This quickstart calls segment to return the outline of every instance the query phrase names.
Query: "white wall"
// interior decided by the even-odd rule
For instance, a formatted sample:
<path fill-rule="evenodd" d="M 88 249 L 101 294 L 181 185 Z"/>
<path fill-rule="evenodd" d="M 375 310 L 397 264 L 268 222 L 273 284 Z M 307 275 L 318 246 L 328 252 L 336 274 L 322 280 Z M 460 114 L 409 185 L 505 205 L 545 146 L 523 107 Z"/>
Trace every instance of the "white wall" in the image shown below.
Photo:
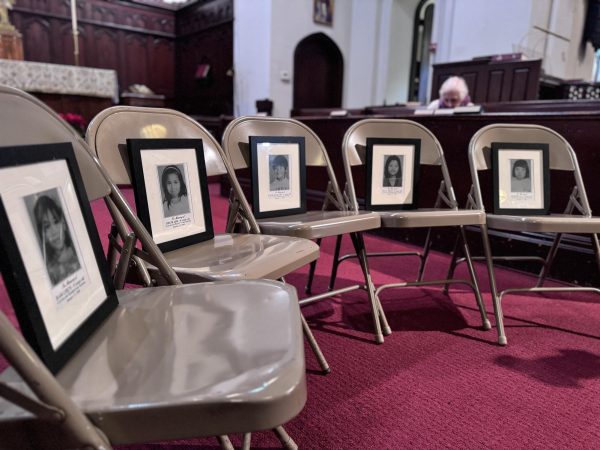
<path fill-rule="evenodd" d="M 388 39 L 389 45 L 386 86 L 383 99 L 377 99 L 379 104 L 385 103 L 390 104 L 406 102 L 408 98 L 409 81 L 412 53 L 412 43 L 414 27 L 415 10 L 420 0 L 393 0 L 392 7 L 389 16 L 389 32 Z"/>
<path fill-rule="evenodd" d="M 313 0 L 271 0 L 272 8 L 271 27 L 272 31 L 270 96 L 274 101 L 274 115 L 281 116 L 289 116 L 293 101 L 293 81 L 292 77 L 294 72 L 293 63 L 294 51 L 298 43 L 307 36 L 320 32 L 325 34 L 333 40 L 340 49 L 344 62 L 344 80 L 343 103 L 348 95 L 347 83 L 348 75 L 348 58 L 350 42 L 350 29 L 352 6 L 349 0 L 338 0 L 334 5 L 333 25 L 331 27 L 314 23 L 312 12 Z M 281 80 L 281 71 L 287 72 L 290 76 L 290 81 Z"/>
<path fill-rule="evenodd" d="M 593 49 L 589 43 L 584 47 L 584 51 L 580 53 L 580 44 L 585 16 L 586 0 L 437 0 L 435 5 L 433 39 L 437 44 L 437 50 L 433 58 L 433 63 L 440 63 L 467 60 L 477 56 L 481 56 L 516 52 L 520 52 L 530 59 L 543 58 L 542 67 L 545 74 L 564 79 L 580 78 L 586 80 L 591 80 L 593 69 Z"/>
<path fill-rule="evenodd" d="M 256 114 L 255 100 L 270 97 L 271 57 L 270 53 L 271 41 L 271 9 L 270 0 L 234 1 L 234 112 L 235 116 Z"/>
<path fill-rule="evenodd" d="M 344 61 L 344 73 L 342 107 L 359 107 L 383 103 L 388 91 L 388 59 L 398 67 L 398 57 L 390 58 L 390 30 L 395 28 L 391 21 L 391 14 L 393 3 L 401 0 L 335 0 L 333 26 L 327 26 L 314 23 L 312 16 L 313 0 L 234 0 L 234 19 L 235 115 L 255 114 L 255 100 L 268 97 L 274 101 L 274 116 L 289 116 L 293 100 L 293 57 L 296 46 L 304 38 L 315 33 L 324 33 L 334 41 L 340 50 Z M 403 41 L 402 46 L 411 47 Z M 408 72 L 410 67 L 402 68 Z"/>
<path fill-rule="evenodd" d="M 517 44 L 527 37 L 532 6 L 531 0 L 438 0 L 435 4 L 432 42 L 437 43 L 437 49 L 432 59 L 433 63 L 440 63 L 467 60 L 480 56 L 509 53 L 513 53 L 513 44 Z"/>

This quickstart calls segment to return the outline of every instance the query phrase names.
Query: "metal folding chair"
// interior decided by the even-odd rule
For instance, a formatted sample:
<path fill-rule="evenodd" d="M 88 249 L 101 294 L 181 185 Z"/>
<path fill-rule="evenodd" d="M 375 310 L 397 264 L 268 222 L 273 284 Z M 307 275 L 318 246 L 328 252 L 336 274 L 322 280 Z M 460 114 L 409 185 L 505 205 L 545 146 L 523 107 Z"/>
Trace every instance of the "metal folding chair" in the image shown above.
<path fill-rule="evenodd" d="M 121 215 L 130 221 L 145 249 L 149 263 L 173 286 L 118 291 L 119 305 L 54 378 L 4 316 L 0 313 L 0 350 L 12 366 L 0 375 L 0 437 L 3 445 L 36 448 L 92 447 L 107 448 L 115 444 L 221 435 L 274 428 L 283 437 L 282 424 L 300 412 L 306 399 L 304 358 L 297 298 L 293 289 L 279 283 L 265 280 L 182 285 L 177 275 L 110 182 L 82 139 L 55 113 L 37 99 L 17 89 L 0 86 L 0 134 L 3 146 L 68 142 L 73 145 L 89 201 L 109 196 Z"/>
<path fill-rule="evenodd" d="M 546 127 L 535 125 L 501 124 L 493 124 L 480 129 L 472 138 L 469 145 L 469 160 L 473 185 L 468 200 L 468 207 L 485 213 L 485 208 L 480 179 L 481 173 L 492 169 L 491 154 L 492 143 L 543 143 L 549 145 L 549 170 L 558 170 L 567 172 L 573 175 L 574 186 L 563 214 L 533 215 L 507 215 L 486 213 L 486 224 L 481 225 L 484 253 L 490 276 L 490 286 L 493 299 L 498 330 L 498 343 L 506 346 L 507 341 L 504 329 L 501 305 L 502 298 L 506 295 L 519 292 L 540 292 L 587 291 L 600 293 L 598 288 L 576 287 L 555 288 L 542 286 L 559 248 L 562 233 L 590 234 L 598 266 L 600 269 L 600 248 L 597 234 L 600 230 L 600 218 L 592 216 L 585 189 L 575 153 L 570 145 L 560 134 Z M 551 233 L 555 235 L 552 245 L 545 259 L 537 257 L 504 257 L 492 256 L 487 228 L 512 232 L 524 232 Z M 507 289 L 498 291 L 493 269 L 493 259 L 537 260 L 543 264 L 536 286 L 532 288 Z"/>
<path fill-rule="evenodd" d="M 393 138 L 416 139 L 420 141 L 420 165 L 438 166 L 441 172 L 441 181 L 433 207 L 402 210 L 394 210 L 376 211 L 381 216 L 382 228 L 406 229 L 429 228 L 422 252 L 394 252 L 368 253 L 369 257 L 394 256 L 415 256 L 419 258 L 419 264 L 417 280 L 383 285 L 377 288 L 377 295 L 385 289 L 410 286 L 443 285 L 446 289 L 449 284 L 456 283 L 465 284 L 473 290 L 481 316 L 483 329 L 487 330 L 491 328 L 481 296 L 480 290 L 465 236 L 464 227 L 469 225 L 480 226 L 485 223 L 485 215 L 482 211 L 459 209 L 441 145 L 434 135 L 425 127 L 411 120 L 387 119 L 366 119 L 353 124 L 344 135 L 342 146 L 342 152 L 347 183 L 346 187 L 349 209 L 359 211 L 360 206 L 354 183 L 353 168 L 364 166 L 366 159 L 366 138 Z M 470 280 L 454 279 L 451 273 L 445 280 L 424 280 L 425 265 L 432 245 L 432 229 L 436 227 L 456 227 L 462 238 L 462 248 L 469 270 Z M 331 281 L 333 285 L 339 263 L 356 255 L 346 255 L 339 258 L 340 239 L 338 238 Z"/>
<path fill-rule="evenodd" d="M 318 300 L 359 288 L 366 288 L 372 309 L 376 343 L 383 343 L 384 336 L 391 332 L 380 304 L 377 299 L 369 270 L 362 232 L 380 227 L 380 221 L 378 213 L 349 211 L 340 190 L 326 150 L 320 139 L 310 128 L 298 121 L 292 119 L 265 117 L 242 117 L 232 121 L 225 129 L 223 137 L 223 146 L 234 170 L 244 169 L 248 167 L 249 155 L 249 136 L 296 136 L 303 137 L 305 141 L 305 158 L 307 169 L 318 167 L 325 168 L 327 176 L 327 190 L 322 211 L 309 211 L 305 213 L 256 220 L 262 233 L 300 237 L 317 240 L 318 244 L 322 238 L 349 234 L 352 240 L 364 275 L 364 285 L 356 285 L 307 298 L 300 301 L 302 306 Z M 241 207 L 248 203 L 240 190 L 234 188 L 231 195 L 230 218 L 230 230 L 238 223 L 243 223 L 248 220 L 246 209 Z M 314 264 L 309 273 L 309 286 L 314 272 Z M 236 182 L 234 187 L 240 184 Z"/>

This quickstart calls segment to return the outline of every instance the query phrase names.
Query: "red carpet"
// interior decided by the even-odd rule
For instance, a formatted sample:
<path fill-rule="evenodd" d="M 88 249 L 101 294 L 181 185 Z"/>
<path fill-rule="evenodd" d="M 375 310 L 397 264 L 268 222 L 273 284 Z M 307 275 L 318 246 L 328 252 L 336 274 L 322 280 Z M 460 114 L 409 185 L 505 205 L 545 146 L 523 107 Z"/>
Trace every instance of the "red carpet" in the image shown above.
<path fill-rule="evenodd" d="M 382 301 L 393 332 L 382 346 L 372 340 L 372 323 L 365 293 L 359 291 L 303 309 L 332 368 L 330 375 L 321 375 L 312 353 L 307 349 L 309 399 L 304 411 L 285 427 L 300 447 L 305 449 L 496 448 L 599 448 L 600 432 L 597 425 L 600 414 L 600 298 L 594 295 L 514 296 L 506 298 L 504 305 L 506 331 L 509 343 L 505 349 L 496 345 L 496 330 L 481 331 L 479 314 L 472 294 L 461 287 L 452 288 L 449 296 L 443 295 L 438 287 L 423 289 L 408 288 L 384 291 Z M 417 262 L 409 258 L 373 258 L 370 262 L 375 284 L 414 278 Z M 326 288 L 334 244 L 334 239 L 324 241 L 313 289 L 318 292 Z M 191 441 L 118 447 L 122 449 L 193 448 L 218 449 L 216 438 Z M 341 266 L 337 286 L 354 284 L 361 278 L 357 262 L 347 261 Z M 532 278 L 513 271 L 502 270 L 498 272 L 499 286 L 532 285 Z M 429 279 L 445 275 L 449 257 L 433 252 L 426 273 Z M 223 230 L 226 200 L 216 197 L 217 187 L 212 185 L 215 230 Z M 280 444 L 271 432 L 253 434 L 253 449 L 279 448 Z M 378 237 L 366 236 L 367 248 L 373 251 L 407 247 Z M 103 204 L 95 204 L 94 209 L 102 235 L 106 235 L 108 228 Z M 478 266 L 489 316 L 494 323 L 484 266 Z M 286 278 L 302 291 L 306 278 L 304 270 Z M 466 270 L 461 266 L 460 273 L 466 277 Z M 344 248 L 351 250 L 348 238 Z M 240 437 L 231 437 L 236 445 Z"/>

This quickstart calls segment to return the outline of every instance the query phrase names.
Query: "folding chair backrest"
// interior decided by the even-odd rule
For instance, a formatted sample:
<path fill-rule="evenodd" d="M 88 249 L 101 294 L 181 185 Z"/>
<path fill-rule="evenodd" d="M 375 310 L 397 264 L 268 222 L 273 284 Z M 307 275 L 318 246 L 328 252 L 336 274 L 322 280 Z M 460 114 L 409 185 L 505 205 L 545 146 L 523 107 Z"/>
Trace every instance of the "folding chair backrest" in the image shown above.
<path fill-rule="evenodd" d="M 367 138 L 397 138 L 420 139 L 420 164 L 441 166 L 442 175 L 450 196 L 451 200 L 455 200 L 451 182 L 441 145 L 435 136 L 425 127 L 415 121 L 396 119 L 376 119 L 362 120 L 354 124 L 346 131 L 342 143 L 342 152 L 350 200 L 354 208 L 358 210 L 358 205 L 351 171 L 353 166 L 366 164 L 366 144 Z"/>
<path fill-rule="evenodd" d="M 232 165 L 235 170 L 248 168 L 250 159 L 249 142 L 249 136 L 299 136 L 305 138 L 305 158 L 307 166 L 320 166 L 326 168 L 333 193 L 339 202 L 342 198 L 337 181 L 326 150 L 320 138 L 306 125 L 296 120 L 287 118 L 261 117 L 246 116 L 238 118 L 229 123 L 224 132 L 222 141 L 224 149 Z"/>
<path fill-rule="evenodd" d="M 188 116 L 175 110 L 160 108 L 150 108 L 127 106 L 115 106 L 107 109 L 98 114 L 92 121 L 87 130 L 86 139 L 89 145 L 116 184 L 129 185 L 131 180 L 127 171 L 127 149 L 126 138 L 193 138 L 202 139 L 207 172 L 207 176 L 227 174 L 227 170 L 223 160 L 222 151 L 219 144 L 207 130 Z"/>
<path fill-rule="evenodd" d="M 90 201 L 106 196 L 110 192 L 110 188 L 90 154 L 84 141 L 62 118 L 46 105 L 36 98 L 20 90 L 0 85 L 0 146 L 11 146 L 69 142 L 72 143 L 80 170 L 83 178 L 87 194 Z"/>
<path fill-rule="evenodd" d="M 492 169 L 491 152 L 491 146 L 494 142 L 517 143 L 543 143 L 549 145 L 549 170 L 557 170 L 572 171 L 583 208 L 589 211 L 589 206 L 576 155 L 573 149 L 564 137 L 552 129 L 537 125 L 511 124 L 491 124 L 477 131 L 473 136 L 469 144 L 469 159 L 476 203 L 479 208 L 483 208 L 478 172 Z"/>

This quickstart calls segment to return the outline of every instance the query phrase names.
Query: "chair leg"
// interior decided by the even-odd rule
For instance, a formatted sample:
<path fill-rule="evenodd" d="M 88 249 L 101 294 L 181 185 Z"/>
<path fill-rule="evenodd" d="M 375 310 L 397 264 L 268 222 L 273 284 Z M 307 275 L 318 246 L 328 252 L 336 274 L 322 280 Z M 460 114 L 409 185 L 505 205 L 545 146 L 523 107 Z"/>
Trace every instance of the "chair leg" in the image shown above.
<path fill-rule="evenodd" d="M 304 334 L 323 372 L 326 374 L 330 372 L 330 368 L 319 346 L 302 313 L 300 314 L 302 326 Z"/>
<path fill-rule="evenodd" d="M 276 435 L 285 449 L 290 450 L 297 450 L 298 446 L 285 430 L 282 425 L 272 430 Z"/>
<path fill-rule="evenodd" d="M 457 232 L 451 259 L 448 272 L 446 279 L 453 279 L 455 270 L 457 265 L 459 248 L 460 248 L 460 241 L 461 239 L 465 240 L 466 234 L 463 229 L 463 233 Z M 450 285 L 446 284 L 443 289 L 443 293 L 447 295 L 448 293 L 449 286 Z"/>
<path fill-rule="evenodd" d="M 417 283 L 423 280 L 424 271 L 428 255 L 430 251 L 432 244 L 432 240 L 431 236 L 432 232 L 432 228 L 430 227 L 427 232 L 427 234 L 424 246 L 422 255 L 419 256 L 420 261 L 417 278 Z"/>
<path fill-rule="evenodd" d="M 482 328 L 487 331 L 487 330 L 491 329 L 491 325 L 487 315 L 486 309 L 481 296 L 481 292 L 476 273 L 473 264 L 465 233 L 464 227 L 460 225 L 460 235 L 462 240 L 463 246 L 463 250 L 465 258 L 472 281 L 475 288 L 475 295 L 481 316 L 482 322 Z"/>
<path fill-rule="evenodd" d="M 599 272 L 600 270 L 600 244 L 599 239 L 597 234 L 592 234 L 592 241 L 595 253 L 596 261 Z"/>
<path fill-rule="evenodd" d="M 328 289 L 330 291 L 334 289 L 335 281 L 337 276 L 337 272 L 339 264 L 339 257 L 343 235 L 338 235 L 336 239 L 336 244 L 334 252 L 332 268 L 329 285 Z"/>
<path fill-rule="evenodd" d="M 559 247 L 560 241 L 562 237 L 562 233 L 556 233 L 553 243 L 549 251 L 542 267 L 538 276 L 536 287 L 541 287 L 543 284 L 553 263 Z"/>
<path fill-rule="evenodd" d="M 378 297 L 375 292 L 374 286 L 372 282 L 368 265 L 364 242 L 360 233 L 351 233 L 351 237 L 365 278 L 365 282 L 368 295 L 372 308 L 376 342 L 380 344 L 384 342 L 382 327 L 386 335 L 392 334 Z"/>
<path fill-rule="evenodd" d="M 227 435 L 221 435 L 217 437 L 220 445 L 223 450 L 235 450 L 235 449 Z"/>
<path fill-rule="evenodd" d="M 244 450 L 250 450 L 251 448 L 251 438 L 252 434 L 250 433 L 245 433 L 243 436 L 242 445 L 241 449 Z"/>
<path fill-rule="evenodd" d="M 490 290 L 492 298 L 498 333 L 498 343 L 503 346 L 507 344 L 506 336 L 504 331 L 503 316 L 495 278 L 492 258 L 487 227 L 487 225 L 481 225 L 482 240 L 489 277 Z"/>
<path fill-rule="evenodd" d="M 305 288 L 305 292 L 307 295 L 311 295 L 312 291 L 312 284 L 316 267 L 317 260 L 315 259 L 310 263 L 307 284 Z M 321 242 L 320 238 L 316 240 L 317 245 L 320 247 Z"/>

